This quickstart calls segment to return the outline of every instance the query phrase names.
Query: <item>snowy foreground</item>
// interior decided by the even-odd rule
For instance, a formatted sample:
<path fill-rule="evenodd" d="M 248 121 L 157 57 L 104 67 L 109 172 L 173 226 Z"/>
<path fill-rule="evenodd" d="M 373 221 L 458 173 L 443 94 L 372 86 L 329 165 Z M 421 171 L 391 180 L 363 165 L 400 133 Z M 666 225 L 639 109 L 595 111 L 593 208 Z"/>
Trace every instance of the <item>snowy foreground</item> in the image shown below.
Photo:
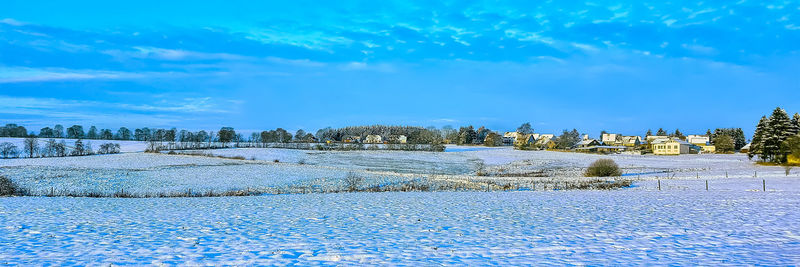
<path fill-rule="evenodd" d="M 800 192 L 700 191 L 672 191 L 619 190 L 615 191 L 367 193 L 285 195 L 252 197 L 143 199 L 54 198 L 22 197 L 1 199 L 0 220 L 0 265 L 163 264 L 210 265 L 331 264 L 395 264 L 412 265 L 465 264 L 471 265 L 582 264 L 615 265 L 706 265 L 737 264 L 800 265 L 800 211 Z"/>
<path fill-rule="evenodd" d="M 0 173 L 39 196 L 55 191 L 112 193 L 120 191 L 144 194 L 211 190 L 215 191 L 253 189 L 268 192 L 273 189 L 285 190 L 280 194 L 243 197 L 183 198 L 134 198 L 0 197 L 0 265 L 115 265 L 119 264 L 244 265 L 296 264 L 305 265 L 477 265 L 576 264 L 613 265 L 716 265 L 725 264 L 800 265 L 800 171 L 796 168 L 787 176 L 783 168 L 754 165 L 745 155 L 689 155 L 675 156 L 597 155 L 540 151 L 516 151 L 505 148 L 448 147 L 448 152 L 360 151 L 332 152 L 277 149 L 221 149 L 204 152 L 239 159 L 135 152 L 81 157 L 0 160 Z M 364 186 L 394 183 L 423 178 L 435 181 L 483 182 L 494 179 L 541 186 L 517 191 L 417 192 L 285 194 L 289 188 L 303 188 L 304 192 L 340 187 L 349 172 L 364 177 Z M 633 187 L 615 190 L 558 190 L 542 186 L 547 181 L 556 184 L 577 180 L 588 165 L 597 158 L 612 158 L 624 169 L 626 179 L 634 180 Z M 477 176 L 479 169 L 488 175 Z"/>

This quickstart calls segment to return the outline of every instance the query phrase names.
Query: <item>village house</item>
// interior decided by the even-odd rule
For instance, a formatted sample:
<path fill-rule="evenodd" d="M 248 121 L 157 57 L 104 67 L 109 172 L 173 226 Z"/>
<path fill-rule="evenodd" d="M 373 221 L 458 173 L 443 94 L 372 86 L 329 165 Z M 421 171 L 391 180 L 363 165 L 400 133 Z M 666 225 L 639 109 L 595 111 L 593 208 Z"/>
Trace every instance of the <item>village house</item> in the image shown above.
<path fill-rule="evenodd" d="M 503 138 L 503 144 L 506 145 L 512 145 L 516 143 L 517 141 L 517 139 L 521 134 L 517 132 L 505 132 L 502 138 Z"/>
<path fill-rule="evenodd" d="M 691 144 L 700 147 L 702 153 L 715 153 L 715 146 L 710 144 L 710 139 L 708 136 L 704 135 L 689 135 L 686 137 L 686 141 Z"/>
<path fill-rule="evenodd" d="M 688 142 L 681 140 L 673 138 L 658 138 L 653 140 L 650 144 L 652 148 L 653 154 L 658 155 L 674 155 L 687 154 L 691 152 L 690 146 L 691 146 Z"/>
<path fill-rule="evenodd" d="M 604 133 L 601 137 L 601 142 L 607 145 L 622 145 L 623 141 L 623 139 L 622 135 L 618 134 L 614 134 Z"/>
<path fill-rule="evenodd" d="M 534 146 L 535 146 L 542 149 L 552 149 L 556 147 L 556 143 L 552 140 L 552 135 L 539 135 L 539 139 L 535 139 Z"/>
<path fill-rule="evenodd" d="M 707 136 L 703 135 L 688 135 L 685 140 L 691 144 L 694 144 L 699 146 L 701 145 L 705 145 L 709 144 L 710 140 L 711 139 Z"/>
<path fill-rule="evenodd" d="M 576 144 L 576 148 L 586 148 L 596 146 L 601 146 L 602 144 L 602 143 L 595 139 L 586 139 L 588 140 L 583 140 L 579 142 Z"/>
<path fill-rule="evenodd" d="M 621 145 L 628 148 L 634 148 L 638 147 L 642 144 L 641 141 L 641 137 L 639 136 L 623 136 L 622 139 Z"/>
<path fill-rule="evenodd" d="M 664 140 L 671 139 L 667 136 L 646 136 L 645 138 L 646 142 L 651 143 L 656 140 Z"/>
<path fill-rule="evenodd" d="M 538 134 L 523 134 L 518 136 L 514 144 L 518 146 L 526 146 L 530 144 L 534 144 L 536 140 L 536 136 L 538 136 Z"/>
<path fill-rule="evenodd" d="M 404 135 L 391 135 L 386 138 L 385 143 L 400 144 L 406 144 L 407 142 L 407 137 Z"/>
<path fill-rule="evenodd" d="M 555 137 L 555 135 L 553 134 L 544 134 L 538 135 L 540 134 L 533 134 L 535 135 L 535 139 L 538 140 L 541 138 L 554 139 Z"/>
<path fill-rule="evenodd" d="M 379 135 L 367 135 L 365 140 L 364 143 L 373 144 L 377 144 L 382 143 L 382 137 Z"/>
<path fill-rule="evenodd" d="M 749 143 L 747 144 L 740 149 L 740 152 L 743 153 L 749 153 L 749 152 L 751 148 L 751 143 Z"/>

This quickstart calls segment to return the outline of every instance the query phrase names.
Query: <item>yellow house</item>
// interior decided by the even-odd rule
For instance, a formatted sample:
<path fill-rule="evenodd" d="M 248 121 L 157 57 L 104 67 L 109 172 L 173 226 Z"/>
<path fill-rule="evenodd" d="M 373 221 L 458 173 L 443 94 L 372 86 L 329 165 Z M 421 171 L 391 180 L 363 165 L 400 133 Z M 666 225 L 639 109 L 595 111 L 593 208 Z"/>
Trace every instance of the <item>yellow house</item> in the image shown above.
<path fill-rule="evenodd" d="M 654 140 L 652 144 L 652 148 L 653 154 L 658 155 L 676 155 L 685 154 L 689 153 L 689 147 L 688 143 L 682 143 L 670 138 L 671 139 L 660 139 Z"/>

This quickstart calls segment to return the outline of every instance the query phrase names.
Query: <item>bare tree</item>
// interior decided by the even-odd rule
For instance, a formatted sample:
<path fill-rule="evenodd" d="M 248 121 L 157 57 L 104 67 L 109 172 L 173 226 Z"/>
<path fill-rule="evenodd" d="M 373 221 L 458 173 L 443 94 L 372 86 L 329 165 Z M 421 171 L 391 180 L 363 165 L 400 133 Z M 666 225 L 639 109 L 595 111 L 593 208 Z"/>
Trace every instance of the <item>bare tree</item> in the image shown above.
<path fill-rule="evenodd" d="M 28 156 L 29 158 L 33 158 L 37 153 L 39 151 L 39 147 L 38 140 L 36 137 L 29 137 L 24 139 L 23 146 L 25 152 Z"/>
<path fill-rule="evenodd" d="M 4 158 L 13 158 L 18 156 L 19 152 L 16 146 L 13 144 L 9 142 L 2 142 L 4 143 L 0 143 L 0 155 Z"/>

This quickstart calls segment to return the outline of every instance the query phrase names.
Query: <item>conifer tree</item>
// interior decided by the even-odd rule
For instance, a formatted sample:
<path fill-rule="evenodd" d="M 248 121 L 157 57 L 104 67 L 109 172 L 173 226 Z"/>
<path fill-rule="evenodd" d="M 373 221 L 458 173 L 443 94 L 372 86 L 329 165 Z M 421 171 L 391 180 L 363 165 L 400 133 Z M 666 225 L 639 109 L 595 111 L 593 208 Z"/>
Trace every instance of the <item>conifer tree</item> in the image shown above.
<path fill-rule="evenodd" d="M 786 111 L 779 107 L 775 109 L 770 117 L 766 133 L 764 137 L 762 152 L 763 159 L 778 163 L 782 163 L 786 161 L 785 154 L 781 152 L 781 147 L 784 141 L 793 135 L 793 129 L 791 120 Z"/>
<path fill-rule="evenodd" d="M 762 117 L 757 125 L 754 135 L 751 142 L 751 147 L 748 153 L 748 157 L 752 159 L 756 155 L 761 156 L 763 150 L 764 140 L 769 122 L 769 120 L 766 116 L 762 116 Z"/>
<path fill-rule="evenodd" d="M 800 113 L 795 113 L 792 120 L 793 132 L 795 135 L 800 134 Z"/>

